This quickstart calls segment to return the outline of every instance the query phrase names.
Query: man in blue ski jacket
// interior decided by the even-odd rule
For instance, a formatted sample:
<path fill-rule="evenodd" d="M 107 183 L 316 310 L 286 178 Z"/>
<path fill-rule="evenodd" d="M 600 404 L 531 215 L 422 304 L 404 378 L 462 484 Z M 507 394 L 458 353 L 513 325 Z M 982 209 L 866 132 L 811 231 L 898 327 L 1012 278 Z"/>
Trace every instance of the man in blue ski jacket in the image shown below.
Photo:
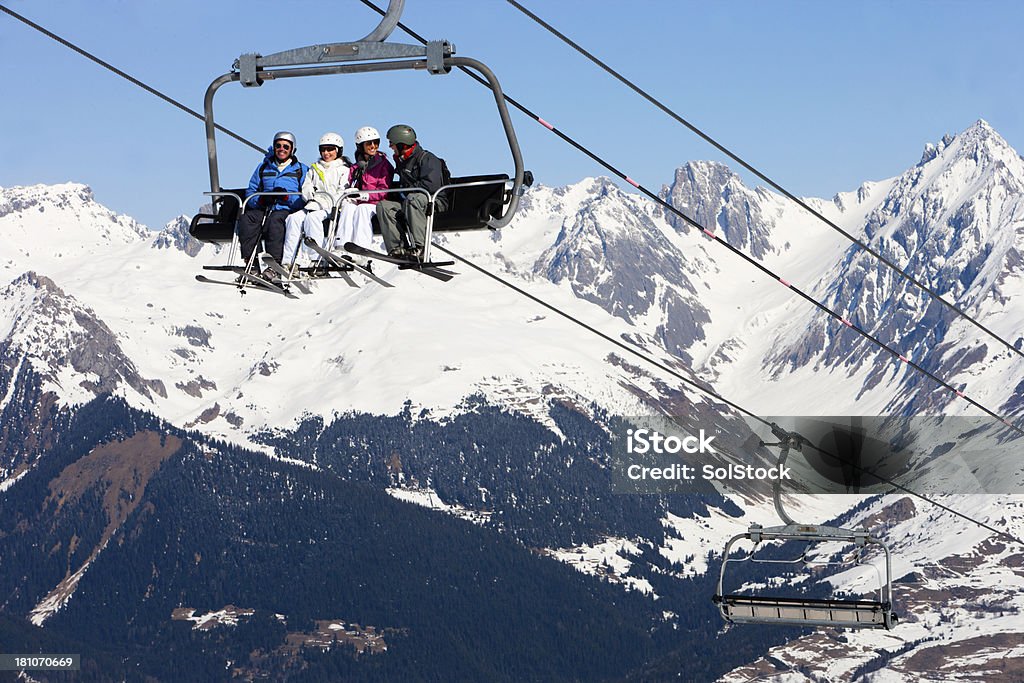
<path fill-rule="evenodd" d="M 251 177 L 246 194 L 247 199 L 257 192 L 284 192 L 295 193 L 284 196 L 262 196 L 248 202 L 247 208 L 239 222 L 238 232 L 242 255 L 248 265 L 262 237 L 267 252 L 280 264 L 283 260 L 283 250 L 285 230 L 285 220 L 289 214 L 302 209 L 304 202 L 301 195 L 301 186 L 309 167 L 295 157 L 296 145 L 295 136 L 289 131 L 281 131 L 275 134 L 272 146 Z M 273 280 L 273 270 L 268 268 L 263 275 Z"/>

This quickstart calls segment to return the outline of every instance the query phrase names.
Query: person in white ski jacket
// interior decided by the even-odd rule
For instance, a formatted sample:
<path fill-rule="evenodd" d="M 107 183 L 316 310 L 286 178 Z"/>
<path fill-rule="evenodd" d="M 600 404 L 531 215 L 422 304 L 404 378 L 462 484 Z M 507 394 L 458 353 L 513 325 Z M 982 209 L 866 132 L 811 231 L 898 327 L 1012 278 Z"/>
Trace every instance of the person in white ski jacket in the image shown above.
<path fill-rule="evenodd" d="M 343 156 L 344 140 L 338 133 L 329 132 L 320 137 L 319 148 L 321 158 L 310 166 L 301 188 L 302 196 L 306 202 L 305 207 L 287 217 L 284 245 L 284 265 L 288 268 L 297 257 L 303 235 L 310 237 L 324 247 L 324 221 L 330 213 L 332 202 L 337 201 L 349 184 L 349 169 L 351 162 Z M 303 246 L 302 252 L 311 263 L 315 259 L 315 252 Z"/>

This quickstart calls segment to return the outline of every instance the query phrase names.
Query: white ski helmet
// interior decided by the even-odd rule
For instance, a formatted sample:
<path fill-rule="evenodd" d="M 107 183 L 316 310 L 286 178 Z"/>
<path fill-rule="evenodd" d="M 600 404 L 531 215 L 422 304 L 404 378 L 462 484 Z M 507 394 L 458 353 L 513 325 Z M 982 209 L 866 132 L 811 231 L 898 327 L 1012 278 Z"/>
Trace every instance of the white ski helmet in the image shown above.
<path fill-rule="evenodd" d="M 381 137 L 377 129 L 367 126 L 357 130 L 355 134 L 355 143 L 358 145 L 371 140 L 380 140 Z"/>
<path fill-rule="evenodd" d="M 287 131 L 279 131 L 274 135 L 273 142 L 277 142 L 279 140 L 284 140 L 290 142 L 294 151 L 296 147 L 296 141 L 295 137 L 291 132 Z"/>
<path fill-rule="evenodd" d="M 344 147 L 344 140 L 337 132 L 329 132 L 320 137 L 319 146 L 334 145 L 340 150 Z"/>

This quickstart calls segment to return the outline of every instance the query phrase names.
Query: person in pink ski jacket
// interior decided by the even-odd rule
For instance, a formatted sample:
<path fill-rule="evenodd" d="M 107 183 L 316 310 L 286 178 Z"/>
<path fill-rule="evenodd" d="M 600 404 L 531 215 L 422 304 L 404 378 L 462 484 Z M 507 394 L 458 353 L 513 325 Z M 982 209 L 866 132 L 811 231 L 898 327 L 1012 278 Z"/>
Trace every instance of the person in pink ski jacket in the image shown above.
<path fill-rule="evenodd" d="M 353 201 L 344 202 L 341 209 L 336 236 L 335 246 L 341 246 L 350 241 L 369 250 L 374 248 L 372 229 L 372 220 L 375 214 L 377 203 L 388 197 L 386 193 L 373 191 L 391 188 L 395 169 L 387 155 L 379 151 L 380 135 L 375 128 L 367 126 L 356 131 L 355 136 L 356 147 L 355 160 L 349 171 L 349 187 L 361 190 L 360 195 Z"/>

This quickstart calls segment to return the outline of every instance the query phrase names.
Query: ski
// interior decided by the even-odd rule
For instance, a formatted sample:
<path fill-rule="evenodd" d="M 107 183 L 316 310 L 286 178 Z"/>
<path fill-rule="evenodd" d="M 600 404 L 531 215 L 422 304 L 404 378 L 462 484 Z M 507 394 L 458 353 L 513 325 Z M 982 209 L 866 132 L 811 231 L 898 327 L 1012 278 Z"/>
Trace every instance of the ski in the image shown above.
<path fill-rule="evenodd" d="M 355 282 L 352 278 L 348 271 L 341 270 L 340 273 L 341 278 L 345 280 L 348 285 L 353 288 L 359 288 L 360 285 Z"/>
<path fill-rule="evenodd" d="M 446 281 L 459 274 L 458 273 L 436 265 L 411 262 L 406 262 L 406 263 L 398 265 L 399 270 L 408 270 L 429 271 L 429 272 L 447 276 Z"/>
<path fill-rule="evenodd" d="M 328 261 L 339 268 L 356 270 L 372 280 L 385 287 L 395 287 L 392 284 L 380 278 L 369 270 L 353 262 L 344 260 L 328 250 L 324 249 L 311 238 L 306 236 L 304 243 Z"/>
<path fill-rule="evenodd" d="M 362 247 L 352 242 L 347 242 L 344 246 L 345 251 L 364 257 L 383 261 L 398 265 L 400 269 L 414 270 L 436 278 L 442 281 L 447 281 L 453 278 L 457 273 L 445 269 L 440 266 L 454 265 L 454 261 L 440 262 L 417 262 L 395 257 Z"/>
<path fill-rule="evenodd" d="M 446 266 L 454 265 L 455 261 L 433 262 L 418 262 L 403 258 L 395 257 L 363 247 L 352 242 L 346 242 L 343 248 L 348 252 L 368 258 L 376 259 L 392 263 L 409 268 L 432 268 L 440 270 L 445 270 L 441 267 Z"/>
<path fill-rule="evenodd" d="M 247 291 L 243 284 L 265 291 L 277 293 L 281 294 L 291 299 L 297 299 L 297 297 L 286 289 L 278 285 L 269 282 L 257 276 L 243 273 L 239 273 L 245 279 L 244 283 L 214 279 L 200 274 L 194 277 L 199 282 L 207 284 L 217 284 L 235 287 L 242 295 Z"/>
<path fill-rule="evenodd" d="M 259 275 L 248 272 L 242 267 L 237 267 L 235 272 L 245 279 L 247 283 L 253 285 L 271 290 L 289 297 L 290 298 L 298 298 L 288 290 L 286 285 L 268 280 Z"/>
<path fill-rule="evenodd" d="M 280 264 L 270 255 L 266 254 L 262 259 L 265 267 L 269 268 L 280 275 L 284 279 L 293 284 L 304 294 L 310 295 L 311 291 L 306 283 L 301 280 L 294 277 L 291 272 Z"/>

